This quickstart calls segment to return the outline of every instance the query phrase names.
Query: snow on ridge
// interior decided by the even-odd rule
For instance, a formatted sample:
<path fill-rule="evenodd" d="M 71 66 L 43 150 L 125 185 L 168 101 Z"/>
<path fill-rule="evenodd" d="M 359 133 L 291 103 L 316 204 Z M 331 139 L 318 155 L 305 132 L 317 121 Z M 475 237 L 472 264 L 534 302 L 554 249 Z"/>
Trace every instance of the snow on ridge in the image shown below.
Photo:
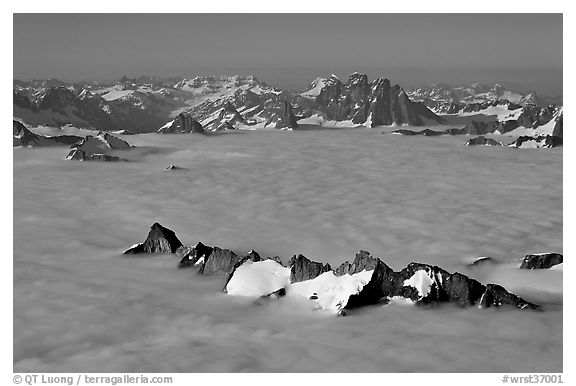
<path fill-rule="evenodd" d="M 310 84 L 311 88 L 308 90 L 300 94 L 302 96 L 307 97 L 314 98 L 319 96 L 321 91 L 325 86 L 328 79 L 324 78 L 318 77 Z"/>
<path fill-rule="evenodd" d="M 271 259 L 255 262 L 248 260 L 236 269 L 226 286 L 226 292 L 230 295 L 254 297 L 264 296 L 283 288 L 286 290 L 286 296 L 296 298 L 305 298 L 313 301 L 315 309 L 320 309 L 339 314 L 347 304 L 350 296 L 360 293 L 366 284 L 371 280 L 374 270 L 364 270 L 358 273 L 336 276 L 333 271 L 326 272 L 313 279 L 292 283 L 290 279 L 291 269 Z"/>
<path fill-rule="evenodd" d="M 403 286 L 409 286 L 415 288 L 418 292 L 420 296 L 420 299 L 425 298 L 430 292 L 432 284 L 436 281 L 432 278 L 432 274 L 422 269 L 415 272 L 413 276 L 403 282 Z"/>
<path fill-rule="evenodd" d="M 248 260 L 234 271 L 234 274 L 226 286 L 227 293 L 231 295 L 250 296 L 261 296 L 266 295 L 285 287 L 290 284 L 290 268 L 285 267 L 273 260 L 267 260 L 256 262 Z"/>
<path fill-rule="evenodd" d="M 374 270 L 364 271 L 350 275 L 349 273 L 341 276 L 336 276 L 333 271 L 326 272 L 313 279 L 291 284 L 287 289 L 287 296 L 291 296 L 304 297 L 313 300 L 315 304 L 315 308 L 338 314 L 343 311 L 348 302 L 350 296 L 360 293 L 366 284 L 371 280 Z"/>

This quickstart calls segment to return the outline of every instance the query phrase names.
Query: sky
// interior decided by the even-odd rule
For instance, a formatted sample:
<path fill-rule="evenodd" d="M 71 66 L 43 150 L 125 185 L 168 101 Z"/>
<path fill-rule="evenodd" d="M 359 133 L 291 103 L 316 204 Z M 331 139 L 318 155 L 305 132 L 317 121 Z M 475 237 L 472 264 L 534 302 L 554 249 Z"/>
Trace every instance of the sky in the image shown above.
<path fill-rule="evenodd" d="M 19 79 L 54 78 L 71 81 L 84 80 L 111 80 L 126 75 L 192 76 L 206 74 L 251 74 L 268 83 L 282 88 L 303 89 L 314 77 L 335 74 L 344 78 L 353 71 L 365 72 L 371 78 L 381 75 L 405 86 L 415 86 L 435 82 L 456 84 L 477 81 L 513 84 L 526 90 L 535 89 L 549 95 L 560 95 L 562 91 L 562 14 L 14 14 L 14 77 Z"/>

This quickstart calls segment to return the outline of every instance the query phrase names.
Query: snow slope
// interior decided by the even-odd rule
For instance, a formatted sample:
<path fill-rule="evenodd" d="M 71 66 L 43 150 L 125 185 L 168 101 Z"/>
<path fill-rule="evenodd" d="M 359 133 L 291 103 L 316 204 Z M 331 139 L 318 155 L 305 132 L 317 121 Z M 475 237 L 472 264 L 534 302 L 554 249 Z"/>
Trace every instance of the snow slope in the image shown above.
<path fill-rule="evenodd" d="M 290 284 L 290 268 L 285 267 L 273 260 L 267 260 L 258 262 L 248 261 L 236 269 L 233 276 L 226 286 L 226 290 L 229 295 L 254 296 L 261 296 L 269 294 L 279 289 L 284 288 Z"/>

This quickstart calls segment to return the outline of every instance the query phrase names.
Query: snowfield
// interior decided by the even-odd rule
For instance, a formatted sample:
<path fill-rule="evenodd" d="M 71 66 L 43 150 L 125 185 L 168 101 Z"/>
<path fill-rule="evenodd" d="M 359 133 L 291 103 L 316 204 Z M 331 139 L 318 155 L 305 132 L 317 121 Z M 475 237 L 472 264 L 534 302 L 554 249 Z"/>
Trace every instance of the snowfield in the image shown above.
<path fill-rule="evenodd" d="M 323 130 L 240 132 L 205 135 L 169 135 L 143 134 L 121 137 L 139 148 L 130 151 L 130 163 L 66 162 L 67 147 L 14 149 L 14 371 L 53 372 L 355 372 L 562 372 L 562 268 L 542 271 L 517 269 L 525 254 L 547 251 L 562 253 L 562 148 L 522 150 L 499 147 L 465 147 L 465 136 L 434 137 L 383 135 L 381 129 L 360 128 Z M 413 261 L 436 264 L 451 272 L 458 271 L 484 282 L 498 283 L 527 300 L 545 305 L 545 312 L 445 307 L 431 309 L 393 304 L 356 309 L 344 317 L 312 310 L 311 301 L 302 296 L 289 296 L 259 305 L 249 296 L 230 296 L 222 292 L 226 277 L 201 277 L 189 269 L 177 269 L 178 259 L 171 255 L 125 256 L 120 253 L 145 238 L 150 226 L 156 221 L 173 230 L 184 244 L 204 243 L 243 252 L 254 249 L 262 256 L 280 256 L 285 263 L 297 252 L 336 267 L 364 248 L 397 271 Z M 487 255 L 503 263 L 469 268 L 463 261 Z M 360 277 L 343 285 L 326 280 L 325 284 L 343 290 L 358 289 L 369 277 Z M 411 284 L 425 292 L 426 276 L 411 277 Z M 286 271 L 278 270 L 277 282 L 286 283 Z M 171 163 L 181 169 L 164 170 Z"/>

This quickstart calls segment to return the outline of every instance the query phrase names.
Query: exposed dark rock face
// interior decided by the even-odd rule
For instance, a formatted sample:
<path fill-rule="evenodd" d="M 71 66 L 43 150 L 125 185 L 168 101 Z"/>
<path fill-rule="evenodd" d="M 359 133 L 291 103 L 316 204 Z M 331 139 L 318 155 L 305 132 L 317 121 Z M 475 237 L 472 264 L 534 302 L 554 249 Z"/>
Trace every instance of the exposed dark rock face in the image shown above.
<path fill-rule="evenodd" d="M 342 91 L 343 85 L 341 81 L 336 77 L 333 74 L 326 82 L 315 101 L 316 107 L 320 110 L 328 110 L 329 104 L 340 98 Z"/>
<path fill-rule="evenodd" d="M 264 298 L 264 297 L 271 298 L 278 298 L 282 297 L 286 295 L 286 291 L 285 288 L 281 288 L 281 289 L 275 291 L 269 294 L 261 296 Z"/>
<path fill-rule="evenodd" d="M 327 119 L 339 121 L 350 120 L 355 124 L 365 124 L 371 127 L 380 125 L 405 124 L 417 126 L 425 124 L 423 118 L 431 119 L 437 122 L 444 122 L 441 118 L 428 109 L 424 104 L 413 102 L 399 85 L 391 86 L 389 79 L 378 78 L 369 84 L 365 74 L 354 73 L 349 78 L 345 85 L 334 76 L 326 80 L 324 86 L 315 100 L 314 109 Z"/>
<path fill-rule="evenodd" d="M 462 306 L 468 306 L 476 304 L 481 295 L 479 295 L 485 288 L 481 283 L 463 274 L 456 272 L 448 276 L 440 283 L 441 287 L 441 292 L 444 292 L 447 296 L 447 301 Z"/>
<path fill-rule="evenodd" d="M 444 131 L 444 134 L 451 135 L 463 135 L 467 134 L 467 130 L 464 128 L 449 128 Z"/>
<path fill-rule="evenodd" d="M 557 120 L 556 121 L 553 131 L 552 136 L 555 137 L 562 139 L 563 139 L 563 114 L 560 114 Z"/>
<path fill-rule="evenodd" d="M 364 271 L 374 271 L 370 280 L 358 294 L 351 295 L 345 307 L 347 309 L 368 305 L 375 304 L 386 298 L 399 297 L 408 298 L 418 305 L 431 305 L 443 303 L 451 303 L 462 307 L 477 305 L 481 307 L 499 306 L 505 304 L 521 308 L 537 309 L 537 306 L 509 293 L 503 288 L 494 289 L 494 285 L 485 286 L 476 280 L 457 272 L 451 273 L 437 266 L 419 263 L 411 263 L 399 272 L 394 271 L 379 259 L 372 257 L 367 251 L 361 251 L 356 254 L 355 260 L 351 263 L 345 262 L 333 272 L 338 276 L 348 274 L 352 275 Z M 418 289 L 408 284 L 413 276 L 417 273 L 424 276 L 430 284 L 426 294 L 421 294 Z M 484 296 L 488 292 L 488 297 Z"/>
<path fill-rule="evenodd" d="M 410 299 L 418 304 L 428 304 L 433 303 L 446 302 L 449 300 L 449 296 L 442 286 L 442 284 L 450 274 L 446 271 L 436 266 L 418 263 L 411 263 L 399 272 L 397 278 L 395 292 L 390 295 L 395 296 L 400 296 Z M 404 285 L 404 281 L 409 279 L 418 271 L 425 271 L 432 283 L 430 287 L 429 293 L 425 296 L 420 295 L 417 289 L 411 286 Z"/>
<path fill-rule="evenodd" d="M 554 136 L 547 135 L 545 138 L 543 147 L 548 148 L 558 147 L 563 145 L 563 138 Z"/>
<path fill-rule="evenodd" d="M 443 303 L 452 303 L 460 306 L 497 307 L 507 305 L 522 309 L 538 310 L 540 307 L 506 291 L 503 287 L 493 284 L 482 285 L 481 283 L 458 272 L 451 273 L 437 266 L 420 263 L 411 263 L 400 271 L 396 272 L 379 259 L 371 256 L 369 252 L 360 250 L 351 263 L 347 261 L 334 270 L 327 264 L 312 261 L 300 254 L 292 258 L 289 263 L 291 284 L 314 279 L 326 272 L 331 272 L 336 276 L 353 275 L 371 273 L 370 280 L 356 293 L 352 293 L 341 305 L 341 310 L 379 303 L 398 297 L 409 299 L 417 305 L 431 305 Z M 279 258 L 263 258 L 254 250 L 241 257 L 230 250 L 206 246 L 200 242 L 193 247 L 186 247 L 179 241 L 174 232 L 154 222 L 145 241 L 130 248 L 124 254 L 153 253 L 175 253 L 180 260 L 179 266 L 201 265 L 198 272 L 204 275 L 227 275 L 224 292 L 236 269 L 249 261 L 258 262 L 269 259 L 282 264 Z M 548 268 L 562 262 L 562 255 L 554 253 L 535 255 L 527 255 L 521 268 L 526 269 Z M 260 300 L 274 299 L 284 296 L 291 286 L 263 295 Z M 477 265 L 492 260 L 489 258 L 480 258 L 471 265 Z M 309 298 L 316 301 L 320 296 L 314 292 Z"/>
<path fill-rule="evenodd" d="M 445 134 L 445 132 L 437 131 L 429 129 L 425 129 L 420 131 L 416 131 L 405 129 L 399 129 L 392 131 L 391 134 L 398 134 L 411 136 L 411 135 L 432 136 L 440 136 Z"/>
<path fill-rule="evenodd" d="M 532 254 L 526 255 L 519 268 L 522 269 L 548 269 L 558 264 L 563 263 L 563 255 L 556 253 L 545 253 L 541 254 Z"/>
<path fill-rule="evenodd" d="M 245 120 L 244 119 L 239 113 L 233 105 L 228 101 L 229 102 L 226 102 L 223 108 L 227 113 L 229 113 L 233 114 L 234 118 L 232 119 L 237 122 L 242 122 L 242 124 Z"/>
<path fill-rule="evenodd" d="M 332 270 L 329 264 L 323 264 L 318 262 L 314 262 L 310 260 L 301 254 L 297 256 L 293 256 L 289 263 L 289 267 L 291 268 L 291 274 L 290 279 L 292 283 L 310 280 L 315 278 L 323 273 L 328 272 Z"/>
<path fill-rule="evenodd" d="M 60 135 L 58 136 L 46 137 L 47 139 L 56 143 L 59 145 L 73 145 L 81 143 L 83 139 L 82 137 L 73 135 Z"/>
<path fill-rule="evenodd" d="M 126 160 L 107 153 L 113 150 L 127 150 L 132 147 L 125 141 L 105 132 L 99 132 L 95 137 L 90 135 L 85 137 L 81 141 L 71 148 L 69 153 L 66 158 L 69 160 L 92 161 L 124 161 Z"/>
<path fill-rule="evenodd" d="M 408 299 L 417 305 L 428 306 L 449 303 L 462 307 L 477 306 L 482 308 L 508 305 L 522 309 L 540 309 L 537 305 L 530 303 L 498 286 L 493 284 L 483 285 L 478 281 L 458 272 L 451 273 L 437 266 L 419 263 L 411 263 L 399 272 L 394 271 L 378 258 L 374 258 L 367 251 L 361 251 L 356 254 L 353 263 L 345 262 L 336 269 L 332 271 L 335 276 L 352 275 L 358 274 L 364 271 L 373 271 L 370 279 L 358 293 L 350 295 L 343 309 L 350 309 L 377 303 L 398 297 Z M 290 262 L 291 274 L 291 283 L 295 283 L 314 279 L 320 275 L 331 270 L 329 265 L 311 261 L 302 255 L 292 257 Z M 254 253 L 237 261 L 225 284 L 233 277 L 233 271 L 248 260 L 261 261 L 260 257 Z M 280 291 L 261 297 L 266 300 L 283 296 L 285 291 Z M 316 300 L 319 296 L 313 293 L 309 299 Z"/>
<path fill-rule="evenodd" d="M 13 104 L 16 106 L 26 109 L 35 109 L 35 107 L 27 96 L 20 93 L 16 91 L 13 91 Z"/>
<path fill-rule="evenodd" d="M 540 310 L 539 306 L 529 302 L 509 292 L 500 285 L 492 284 L 487 284 L 484 292 L 481 297 L 479 304 L 480 308 L 499 307 L 505 305 L 512 306 L 521 309 Z"/>
<path fill-rule="evenodd" d="M 542 148 L 551 148 L 555 147 L 562 146 L 563 140 L 562 138 L 549 135 L 544 136 L 534 136 L 536 137 L 528 136 L 520 136 L 513 142 L 508 145 L 509 147 L 522 148 L 535 148 L 533 147 Z"/>
<path fill-rule="evenodd" d="M 70 150 L 70 151 L 66 158 L 67 160 L 90 161 L 96 161 L 113 162 L 124 161 L 124 159 L 118 158 L 120 157 L 104 154 L 91 154 L 85 151 L 74 148 Z"/>
<path fill-rule="evenodd" d="M 498 307 L 505 304 L 509 305 L 522 309 L 538 309 L 538 306 L 524 300 L 510 293 L 503 288 L 494 284 L 483 285 L 477 281 L 457 272 L 452 274 L 436 266 L 431 266 L 426 264 L 412 263 L 399 272 L 399 278 L 396 296 L 401 296 L 412 299 L 417 304 L 432 304 L 448 302 L 463 306 L 477 305 L 480 307 Z M 428 295 L 422 297 L 415 288 L 403 285 L 404 281 L 411 278 L 416 272 L 424 269 L 430 279 L 431 284 Z"/>
<path fill-rule="evenodd" d="M 502 134 L 504 134 L 513 130 L 520 126 L 517 120 L 506 120 L 508 121 L 503 121 L 498 123 L 496 130 L 500 132 Z"/>
<path fill-rule="evenodd" d="M 201 124 L 192 117 L 192 115 L 185 113 L 180 113 L 173 121 L 171 125 L 162 128 L 158 130 L 158 133 L 165 134 L 172 134 L 195 133 L 205 133 L 204 129 Z"/>
<path fill-rule="evenodd" d="M 339 266 L 334 272 L 335 275 L 340 276 L 347 274 L 351 275 L 362 272 L 364 270 L 368 271 L 373 270 L 372 278 L 362 289 L 358 294 L 350 296 L 345 308 L 349 309 L 377 303 L 383 298 L 395 291 L 397 279 L 397 274 L 379 259 L 371 256 L 369 252 L 361 250 L 357 253 L 352 263 L 346 262 Z"/>
<path fill-rule="evenodd" d="M 289 101 L 284 101 L 284 109 L 279 121 L 276 124 L 275 128 L 298 128 L 298 124 L 291 105 Z"/>
<path fill-rule="evenodd" d="M 205 245 L 199 241 L 194 247 L 180 246 L 176 251 L 176 256 L 180 259 L 179 263 L 178 268 L 186 268 L 194 266 L 203 263 L 208 257 L 212 252 L 213 248 Z"/>
<path fill-rule="evenodd" d="M 487 134 L 492 133 L 497 129 L 498 122 L 490 122 L 476 121 L 474 120 L 469 123 L 463 128 L 467 134 L 476 135 L 483 135 Z"/>
<path fill-rule="evenodd" d="M 244 106 L 248 109 L 259 105 L 262 103 L 262 99 L 259 95 L 255 93 L 250 90 L 247 90 L 239 94 L 236 100 L 238 105 Z"/>
<path fill-rule="evenodd" d="M 85 124 L 89 122 L 90 125 L 99 129 L 113 129 L 120 128 L 114 120 L 101 107 L 101 98 L 97 97 L 89 98 L 82 100 L 66 87 L 62 86 L 52 87 L 46 90 L 38 104 L 36 109 L 32 108 L 32 110 L 55 112 L 59 113 L 61 118 L 59 118 L 61 124 L 72 123 L 81 124 Z"/>
<path fill-rule="evenodd" d="M 13 146 L 33 146 L 38 144 L 40 137 L 30 131 L 21 123 L 19 121 L 13 120 Z"/>
<path fill-rule="evenodd" d="M 499 307 L 502 305 L 508 305 L 522 309 L 538 309 L 538 306 L 510 293 L 500 286 L 493 284 L 482 285 L 480 282 L 458 272 L 451 274 L 440 267 L 417 263 L 411 263 L 399 273 L 400 279 L 402 283 L 416 273 L 416 271 L 423 270 L 427 273 L 432 283 L 428 294 L 423 297 L 413 288 L 404 286 L 397 295 L 408 297 L 416 302 L 416 304 L 432 304 L 448 302 L 463 306 L 477 305 L 482 308 L 491 307 Z"/>
<path fill-rule="evenodd" d="M 245 119 L 240 114 L 232 104 L 230 101 L 226 101 L 222 106 L 217 118 L 210 123 L 212 131 L 229 130 L 235 130 L 237 124 L 242 124 L 247 123 Z"/>
<path fill-rule="evenodd" d="M 518 125 L 528 128 L 536 128 L 543 125 L 547 123 L 552 119 L 557 110 L 556 106 L 549 106 L 542 108 L 540 106 L 533 104 L 527 104 L 523 106 L 522 112 L 517 119 Z"/>
<path fill-rule="evenodd" d="M 477 259 L 473 262 L 466 265 L 470 267 L 475 267 L 487 265 L 496 264 L 497 262 L 496 260 L 490 257 L 481 257 Z"/>
<path fill-rule="evenodd" d="M 48 146 L 71 145 L 79 143 L 84 139 L 82 137 L 70 135 L 55 136 L 49 137 L 35 134 L 28 130 L 20 121 L 13 120 L 13 146 L 26 146 L 33 147 Z"/>
<path fill-rule="evenodd" d="M 466 142 L 465 146 L 479 146 L 477 145 L 486 146 L 503 146 L 503 144 L 491 138 L 487 138 L 483 136 L 480 136 L 473 138 Z"/>
<path fill-rule="evenodd" d="M 391 101 L 392 93 L 391 85 L 389 79 L 377 79 L 372 83 L 369 98 L 369 103 L 368 118 L 370 126 L 373 127 L 379 125 L 390 125 L 395 122 L 393 114 L 392 99 Z"/>
<path fill-rule="evenodd" d="M 106 146 L 111 149 L 124 150 L 132 148 L 127 142 L 121 139 L 106 132 L 100 131 L 96 137 L 103 141 Z"/>
<path fill-rule="evenodd" d="M 229 282 L 232 278 L 237 268 L 238 268 L 248 261 L 257 262 L 264 260 L 268 260 L 266 259 L 262 259 L 258 253 L 256 251 L 252 250 L 247 255 L 243 257 L 236 263 L 234 265 L 228 276 L 223 289 L 223 292 L 227 292 L 226 288 Z"/>
<path fill-rule="evenodd" d="M 226 249 L 222 249 L 215 246 L 211 254 L 205 258 L 198 272 L 204 275 L 212 276 L 213 275 L 228 275 L 233 271 L 235 266 L 243 257 L 236 255 L 233 251 Z"/>
<path fill-rule="evenodd" d="M 181 262 L 184 260 L 190 260 L 194 257 L 191 256 L 194 251 L 194 247 L 188 246 L 183 246 L 185 245 L 178 247 L 176 251 L 175 250 L 175 255 L 180 261 Z"/>
<path fill-rule="evenodd" d="M 182 244 L 173 231 L 164 227 L 158 223 L 154 223 L 152 226 L 144 243 L 138 245 L 125 251 L 124 254 L 154 253 L 175 253 L 178 248 L 182 246 Z"/>
<path fill-rule="evenodd" d="M 259 305 L 263 305 L 269 303 L 269 302 L 280 298 L 285 296 L 286 294 L 286 290 L 285 288 L 281 288 L 269 294 L 264 295 L 259 298 L 255 301 L 255 304 Z"/>
<path fill-rule="evenodd" d="M 275 261 L 281 265 L 285 266 L 279 256 L 275 256 L 273 257 L 269 257 L 268 259 Z"/>

